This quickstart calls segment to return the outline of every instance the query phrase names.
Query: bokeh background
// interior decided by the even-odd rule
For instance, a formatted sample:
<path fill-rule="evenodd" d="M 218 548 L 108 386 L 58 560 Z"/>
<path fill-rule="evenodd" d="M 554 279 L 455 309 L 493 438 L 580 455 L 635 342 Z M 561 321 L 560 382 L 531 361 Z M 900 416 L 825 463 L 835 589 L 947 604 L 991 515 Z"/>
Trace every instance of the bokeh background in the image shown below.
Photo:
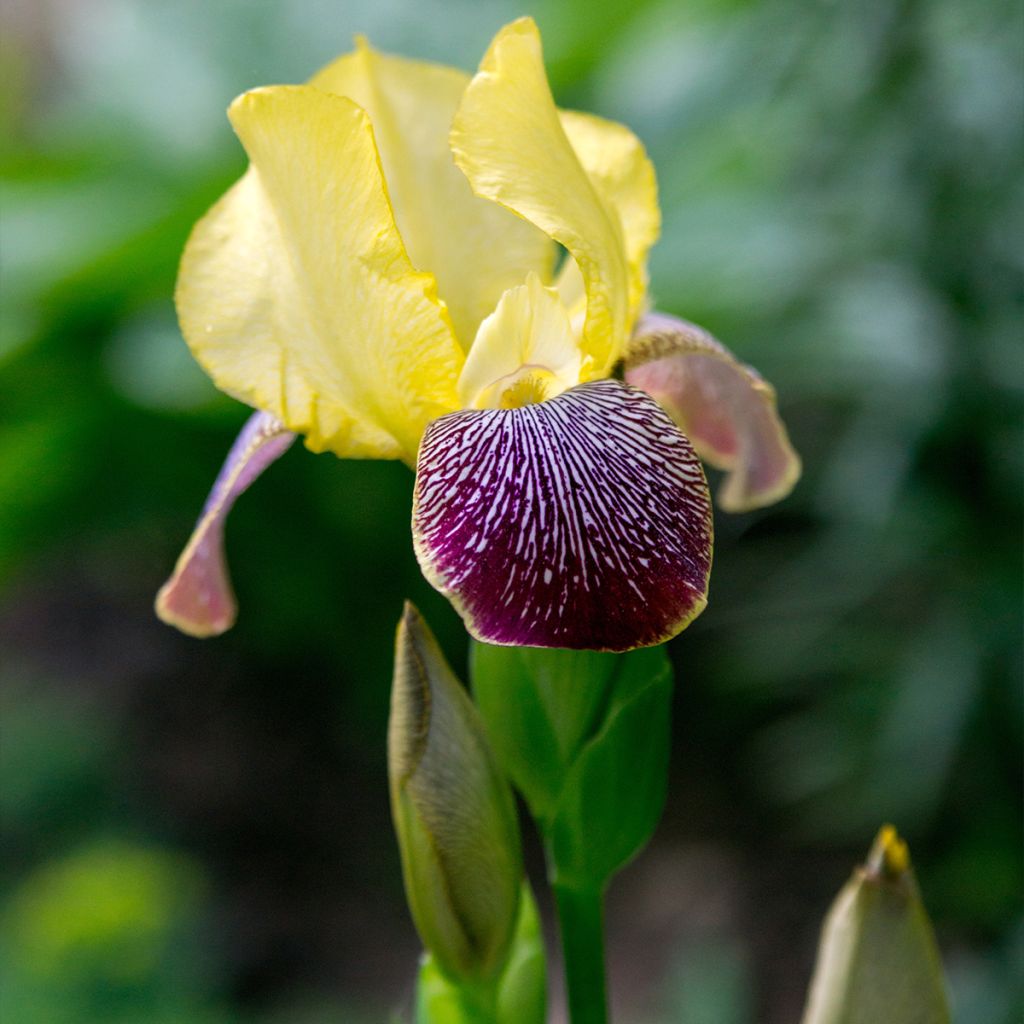
<path fill-rule="evenodd" d="M 823 911 L 884 820 L 908 836 L 963 1024 L 1013 1024 L 1022 1010 L 1021 730 L 1022 250 L 1022 8 L 1000 0 L 868 0 L 855 4 L 793 0 L 636 0 L 616 6 L 566 0 L 517 5 L 505 0 L 6 0 L 0 42 L 3 191 L 0 362 L 0 802 L 5 836 L 0 864 L 0 1017 L 11 1024 L 381 1022 L 408 1007 L 418 946 L 404 907 L 387 806 L 384 747 L 393 624 L 407 595 L 421 605 L 457 666 L 465 666 L 465 640 L 453 612 L 420 580 L 408 539 L 411 475 L 401 467 L 292 452 L 241 501 L 228 530 L 241 622 L 219 641 L 190 641 L 155 621 L 150 608 L 246 410 L 217 394 L 191 360 L 176 328 L 171 298 L 177 258 L 190 225 L 244 167 L 223 112 L 233 95 L 255 84 L 301 81 L 365 32 L 378 47 L 473 68 L 498 26 L 525 11 L 538 17 L 557 100 L 627 122 L 645 140 L 658 170 L 666 225 L 651 268 L 658 304 L 706 325 L 772 380 L 807 471 L 796 493 L 775 509 L 719 521 L 710 608 L 671 648 L 678 672 L 673 775 L 665 819 L 652 846 L 613 886 L 609 915 L 613 995 L 621 1024 L 787 1024 L 798 1018 Z"/>

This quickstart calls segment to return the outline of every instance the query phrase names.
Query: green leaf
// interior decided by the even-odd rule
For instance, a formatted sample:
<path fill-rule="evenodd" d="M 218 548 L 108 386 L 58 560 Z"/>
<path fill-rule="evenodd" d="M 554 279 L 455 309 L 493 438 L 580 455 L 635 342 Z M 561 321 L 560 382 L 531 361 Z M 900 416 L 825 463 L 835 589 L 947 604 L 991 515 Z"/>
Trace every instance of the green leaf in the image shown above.
<path fill-rule="evenodd" d="M 803 1024 L 948 1024 L 950 1019 L 941 964 L 932 930 L 910 864 L 907 848 L 891 826 L 885 826 L 879 833 L 865 866 L 859 867 L 833 903 L 824 924 Z"/>
<path fill-rule="evenodd" d="M 610 877 L 638 853 L 652 835 L 663 809 L 669 752 L 672 672 L 664 652 L 659 650 L 647 658 L 634 660 L 618 675 L 605 721 L 600 730 L 584 747 L 567 776 L 546 832 L 556 883 L 574 889 L 602 889 Z"/>
<path fill-rule="evenodd" d="M 519 919 L 509 958 L 499 982 L 497 1001 L 497 1024 L 544 1024 L 547 1013 L 545 946 L 536 904 L 528 884 L 524 883 L 521 894 Z"/>
<path fill-rule="evenodd" d="M 468 1012 L 458 986 L 449 980 L 439 968 L 434 958 L 428 954 L 423 959 L 418 977 L 416 1001 L 416 1024 L 464 1024 L 473 1018 L 467 1016 Z"/>

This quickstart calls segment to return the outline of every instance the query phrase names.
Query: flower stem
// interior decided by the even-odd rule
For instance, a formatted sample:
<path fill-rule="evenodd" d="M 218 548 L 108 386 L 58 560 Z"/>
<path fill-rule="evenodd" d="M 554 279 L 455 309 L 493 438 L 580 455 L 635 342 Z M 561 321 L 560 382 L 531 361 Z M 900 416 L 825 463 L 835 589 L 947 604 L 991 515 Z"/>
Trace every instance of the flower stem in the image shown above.
<path fill-rule="evenodd" d="M 603 893 L 598 890 L 571 888 L 557 884 L 553 886 L 560 926 L 564 963 L 564 969 L 571 1024 L 607 1024 L 607 1016 L 603 926 Z"/>
<path fill-rule="evenodd" d="M 461 992 L 463 1019 L 465 1024 L 492 1024 L 496 1016 L 496 1008 L 497 992 L 494 984 L 485 984 L 478 988 L 464 987 Z"/>

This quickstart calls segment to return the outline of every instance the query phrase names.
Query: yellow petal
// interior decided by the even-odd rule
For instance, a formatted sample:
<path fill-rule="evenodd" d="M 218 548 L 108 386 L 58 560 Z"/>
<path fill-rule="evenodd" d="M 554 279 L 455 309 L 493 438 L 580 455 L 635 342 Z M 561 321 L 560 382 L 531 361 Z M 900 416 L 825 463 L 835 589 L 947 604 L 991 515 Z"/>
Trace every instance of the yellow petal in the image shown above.
<path fill-rule="evenodd" d="M 646 261 L 649 251 L 659 237 L 661 222 L 654 169 L 639 139 L 626 126 L 588 114 L 562 110 L 560 114 L 561 124 L 578 158 L 606 204 L 616 211 L 622 228 L 630 271 L 630 302 L 633 318 L 641 312 L 647 289 Z M 573 265 L 569 261 L 566 271 Z"/>
<path fill-rule="evenodd" d="M 352 98 L 370 115 L 397 224 L 414 266 L 435 275 L 440 295 L 448 305 L 457 335 L 464 348 L 468 348 L 482 319 L 492 311 L 504 290 L 521 283 L 531 269 L 548 280 L 556 251 L 549 238 L 532 225 L 495 204 L 474 195 L 464 175 L 455 167 L 448 141 L 449 130 L 470 76 L 456 69 L 380 54 L 359 39 L 357 50 L 336 60 L 317 74 L 309 83 L 323 90 Z"/>
<path fill-rule="evenodd" d="M 477 193 L 514 210 L 566 247 L 580 267 L 588 298 L 582 348 L 589 359 L 588 377 L 605 376 L 618 357 L 629 329 L 629 270 L 623 234 L 616 211 L 608 206 L 580 163 L 562 127 L 544 71 L 539 33 L 533 20 L 525 17 L 499 31 L 464 96 L 453 126 L 451 141 L 456 160 Z"/>
<path fill-rule="evenodd" d="M 412 463 L 426 422 L 456 407 L 455 383 L 463 361 L 444 304 L 437 299 L 434 277 L 414 270 L 397 231 L 387 198 L 368 116 L 351 101 L 306 86 L 264 88 L 243 95 L 232 104 L 228 114 L 251 160 L 250 169 L 193 230 L 181 263 L 176 298 L 182 330 L 197 359 L 223 390 L 278 417 L 290 430 L 304 434 L 308 447 L 353 457 L 401 458 Z"/>
<path fill-rule="evenodd" d="M 526 284 L 509 290 L 502 297 L 494 313 L 482 322 L 458 382 L 458 393 L 462 406 L 476 408 L 512 407 L 526 402 L 516 400 L 516 395 L 537 400 L 549 399 L 580 382 L 581 353 L 570 324 L 568 314 L 554 289 L 545 287 L 535 274 L 530 274 Z"/>

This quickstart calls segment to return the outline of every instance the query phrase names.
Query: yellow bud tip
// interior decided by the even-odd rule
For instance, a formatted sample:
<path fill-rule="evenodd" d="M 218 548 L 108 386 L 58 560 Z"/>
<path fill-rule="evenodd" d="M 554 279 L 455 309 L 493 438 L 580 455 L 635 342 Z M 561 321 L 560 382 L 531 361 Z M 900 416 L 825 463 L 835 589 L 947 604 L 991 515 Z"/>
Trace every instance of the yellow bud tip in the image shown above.
<path fill-rule="evenodd" d="M 408 628 L 422 621 L 421 617 L 418 610 L 412 602 L 407 599 L 403 601 L 402 613 L 399 622 L 399 630 Z"/>
<path fill-rule="evenodd" d="M 906 842 L 900 838 L 894 826 L 886 824 L 879 830 L 867 859 L 866 870 L 869 876 L 876 878 L 898 879 L 907 873 L 910 867 L 909 851 Z"/>

